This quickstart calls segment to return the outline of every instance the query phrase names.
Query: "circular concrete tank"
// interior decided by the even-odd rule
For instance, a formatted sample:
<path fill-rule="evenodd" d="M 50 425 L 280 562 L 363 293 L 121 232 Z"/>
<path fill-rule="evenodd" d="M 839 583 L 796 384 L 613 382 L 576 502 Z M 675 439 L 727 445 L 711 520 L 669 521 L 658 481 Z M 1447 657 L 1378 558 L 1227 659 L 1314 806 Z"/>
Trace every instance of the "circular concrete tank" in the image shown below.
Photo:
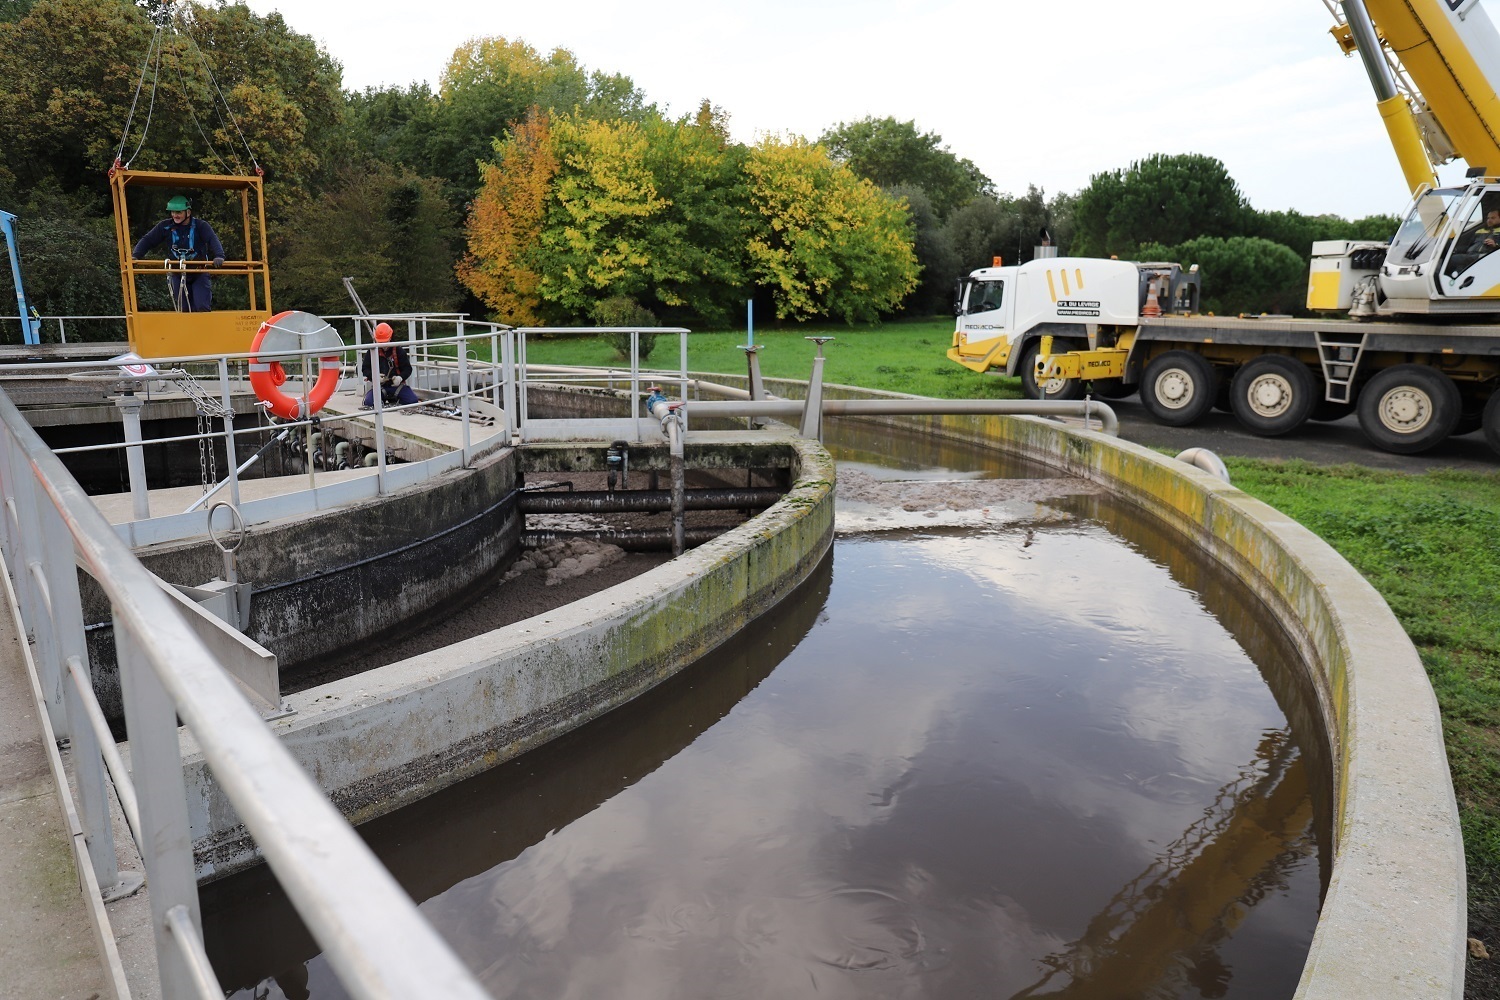
<path fill-rule="evenodd" d="M 1307 713 L 1326 733 L 1333 784 L 1328 893 L 1299 987 L 1298 996 L 1455 995 L 1461 992 L 1463 921 L 1462 854 L 1432 697 L 1414 651 L 1374 592 L 1311 534 L 1215 479 L 1143 449 L 1033 419 L 944 417 L 901 421 L 934 441 L 998 450 L 1106 487 L 1119 498 L 1145 508 L 1197 542 L 1203 553 L 1256 594 L 1291 638 L 1313 708 Z"/>

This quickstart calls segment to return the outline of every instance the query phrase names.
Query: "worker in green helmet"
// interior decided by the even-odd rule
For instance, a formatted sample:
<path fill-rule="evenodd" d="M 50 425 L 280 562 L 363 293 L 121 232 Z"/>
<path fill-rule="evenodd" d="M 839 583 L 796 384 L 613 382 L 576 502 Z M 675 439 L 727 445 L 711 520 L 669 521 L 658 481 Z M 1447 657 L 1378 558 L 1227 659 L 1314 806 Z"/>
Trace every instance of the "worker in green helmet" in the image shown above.
<path fill-rule="evenodd" d="M 132 256 L 141 260 L 146 253 L 163 243 L 168 243 L 168 260 L 182 262 L 194 260 L 211 261 L 214 268 L 224 264 L 224 252 L 221 242 L 210 225 L 202 219 L 194 218 L 189 200 L 184 195 L 176 195 L 166 203 L 170 218 L 159 223 L 135 244 Z M 180 312 L 205 312 L 211 310 L 211 280 L 207 272 L 183 268 L 177 273 L 169 274 L 169 282 L 174 308 Z"/>

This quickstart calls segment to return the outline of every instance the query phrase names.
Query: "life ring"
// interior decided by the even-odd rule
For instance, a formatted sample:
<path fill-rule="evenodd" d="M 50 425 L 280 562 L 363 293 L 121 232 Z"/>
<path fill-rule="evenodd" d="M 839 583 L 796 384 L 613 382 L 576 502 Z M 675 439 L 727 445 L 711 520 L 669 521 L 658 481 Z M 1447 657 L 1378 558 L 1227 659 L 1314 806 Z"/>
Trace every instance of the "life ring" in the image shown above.
<path fill-rule="evenodd" d="M 300 311 L 284 311 L 273 316 L 262 324 L 252 341 L 249 362 L 249 379 L 256 396 L 265 403 L 269 413 L 286 420 L 294 420 L 313 415 L 323 408 L 336 390 L 342 367 L 341 354 L 335 353 L 319 357 L 319 376 L 306 397 L 306 411 L 303 398 L 288 395 L 280 390 L 288 377 L 280 361 L 290 352 L 328 348 L 342 351 L 344 344 L 330 325 L 319 317 Z M 261 352 L 280 354 L 283 358 L 259 357 Z"/>

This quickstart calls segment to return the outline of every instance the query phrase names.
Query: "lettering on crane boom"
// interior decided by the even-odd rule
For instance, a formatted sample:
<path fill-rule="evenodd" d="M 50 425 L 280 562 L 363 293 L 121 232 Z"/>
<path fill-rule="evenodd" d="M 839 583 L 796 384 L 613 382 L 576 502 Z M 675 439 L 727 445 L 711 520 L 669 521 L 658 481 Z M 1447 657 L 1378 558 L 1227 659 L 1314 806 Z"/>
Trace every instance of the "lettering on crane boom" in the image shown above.
<path fill-rule="evenodd" d="M 1057 315 L 1062 316 L 1085 317 L 1100 317 L 1100 302 L 1096 300 L 1058 300 L 1057 305 Z"/>

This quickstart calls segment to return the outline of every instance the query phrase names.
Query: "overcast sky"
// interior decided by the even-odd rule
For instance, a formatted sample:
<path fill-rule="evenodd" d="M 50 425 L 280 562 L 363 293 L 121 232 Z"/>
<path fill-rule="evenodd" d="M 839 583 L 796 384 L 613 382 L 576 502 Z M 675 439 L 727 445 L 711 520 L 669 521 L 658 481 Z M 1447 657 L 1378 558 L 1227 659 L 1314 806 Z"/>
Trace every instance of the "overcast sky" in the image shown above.
<path fill-rule="evenodd" d="M 257 13 L 279 10 L 294 29 L 315 37 L 343 67 L 346 88 L 437 82 L 447 59 L 463 40 L 488 34 L 523 39 L 541 51 L 569 48 L 587 68 L 627 74 L 656 103 L 673 115 L 689 113 L 706 97 L 727 110 L 735 137 L 748 142 L 769 131 L 815 137 L 831 124 L 890 115 L 941 135 L 952 152 L 972 160 L 1004 191 L 1021 193 L 1030 182 L 1052 193 L 1082 188 L 1094 172 L 1120 167 L 1150 153 L 1204 153 L 1221 159 L 1255 207 L 1359 215 L 1402 212 L 1408 194 L 1359 62 L 1342 56 L 1327 31 L 1333 22 L 1321 0 L 1158 0 L 1150 5 L 1110 0 L 990 0 L 762 0 L 758 3 L 682 0 L 515 2 L 511 0 L 361 0 L 248 0 Z"/>

